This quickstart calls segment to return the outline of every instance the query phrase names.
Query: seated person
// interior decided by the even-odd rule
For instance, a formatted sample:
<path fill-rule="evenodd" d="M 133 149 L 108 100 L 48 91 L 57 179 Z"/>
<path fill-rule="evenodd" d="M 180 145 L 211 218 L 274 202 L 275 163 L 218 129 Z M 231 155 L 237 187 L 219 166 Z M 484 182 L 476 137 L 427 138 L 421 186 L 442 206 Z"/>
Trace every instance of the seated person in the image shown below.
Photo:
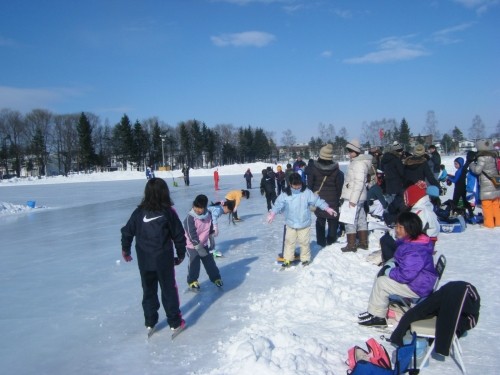
<path fill-rule="evenodd" d="M 440 224 L 434 211 L 434 207 L 427 194 L 427 184 L 423 181 L 418 181 L 416 184 L 412 185 L 405 190 L 403 197 L 405 207 L 418 215 L 422 222 L 423 228 L 423 232 L 429 236 L 433 242 L 433 245 L 437 240 L 438 235 L 440 232 Z M 396 242 L 388 233 L 381 237 L 380 242 L 382 253 L 382 260 L 384 263 L 391 259 L 396 249 Z"/>
<path fill-rule="evenodd" d="M 373 286 L 370 296 L 367 311 L 358 315 L 359 325 L 370 326 L 387 326 L 386 315 L 389 304 L 389 295 L 396 295 L 409 298 L 420 298 L 428 296 L 432 291 L 438 276 L 435 270 L 433 259 L 433 242 L 423 231 L 422 222 L 418 215 L 412 212 L 404 212 L 399 215 L 396 224 L 397 248 L 394 258 L 394 267 L 384 266 L 378 274 Z"/>
<path fill-rule="evenodd" d="M 384 183 L 383 172 L 377 170 L 376 179 L 376 183 L 371 186 L 368 190 L 366 203 L 367 205 L 368 213 L 379 220 L 383 220 L 384 210 L 388 208 L 388 204 L 384 196 Z"/>

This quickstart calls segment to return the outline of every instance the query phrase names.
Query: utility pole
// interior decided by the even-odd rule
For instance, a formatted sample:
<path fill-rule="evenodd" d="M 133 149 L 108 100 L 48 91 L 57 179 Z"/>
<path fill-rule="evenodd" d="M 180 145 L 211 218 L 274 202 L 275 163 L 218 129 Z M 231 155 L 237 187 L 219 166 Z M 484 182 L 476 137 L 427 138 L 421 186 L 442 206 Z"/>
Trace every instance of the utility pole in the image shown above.
<path fill-rule="evenodd" d="M 163 167 L 165 167 L 165 162 L 164 147 L 164 143 L 166 139 L 166 135 L 165 134 L 161 134 L 160 136 L 162 143 L 162 155 Z"/>

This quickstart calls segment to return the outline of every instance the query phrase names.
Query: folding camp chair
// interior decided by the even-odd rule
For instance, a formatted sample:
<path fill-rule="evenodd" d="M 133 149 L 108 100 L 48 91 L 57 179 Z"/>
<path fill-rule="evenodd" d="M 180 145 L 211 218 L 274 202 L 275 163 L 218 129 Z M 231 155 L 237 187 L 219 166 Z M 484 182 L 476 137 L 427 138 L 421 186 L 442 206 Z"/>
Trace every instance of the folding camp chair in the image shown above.
<path fill-rule="evenodd" d="M 390 299 L 398 303 L 402 306 L 402 310 L 407 311 L 411 306 L 416 304 L 425 299 L 425 297 L 419 298 L 407 298 L 395 295 L 391 295 Z M 436 263 L 435 268 L 438 277 L 433 288 L 433 291 L 437 290 L 439 284 L 443 274 L 446 267 L 446 258 L 444 255 L 440 255 Z"/>
<path fill-rule="evenodd" d="M 411 375 L 415 375 L 419 373 L 419 369 L 417 369 L 416 360 L 416 336 L 414 333 L 413 335 L 411 343 L 402 346 L 396 349 L 396 361 L 393 369 L 385 369 L 370 362 L 363 360 L 359 360 L 350 375 L 398 375 L 408 373 Z M 412 357 L 413 359 L 413 365 L 412 362 Z"/>
<path fill-rule="evenodd" d="M 432 343 L 428 349 L 426 354 L 420 365 L 420 369 L 426 364 L 430 357 L 434 349 L 435 343 L 435 337 L 436 335 L 435 330 L 437 318 L 434 315 L 434 317 L 427 319 L 414 322 L 411 325 L 411 330 L 417 337 L 421 337 L 429 339 L 433 339 Z M 466 374 L 466 370 L 461 356 L 462 350 L 457 336 L 454 333 L 452 343 L 452 348 L 453 356 L 459 365 L 463 374 Z"/>

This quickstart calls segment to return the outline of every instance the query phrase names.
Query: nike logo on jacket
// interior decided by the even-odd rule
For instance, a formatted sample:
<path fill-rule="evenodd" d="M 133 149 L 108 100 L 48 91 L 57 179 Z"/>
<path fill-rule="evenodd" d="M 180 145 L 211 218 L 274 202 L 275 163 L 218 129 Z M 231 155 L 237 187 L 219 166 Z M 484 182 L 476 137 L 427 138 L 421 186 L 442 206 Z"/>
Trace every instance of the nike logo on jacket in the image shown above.
<path fill-rule="evenodd" d="M 143 222 L 146 223 L 150 222 L 159 218 L 163 216 L 164 215 L 162 215 L 155 217 L 151 218 L 147 218 L 146 215 L 145 215 L 143 219 Z"/>

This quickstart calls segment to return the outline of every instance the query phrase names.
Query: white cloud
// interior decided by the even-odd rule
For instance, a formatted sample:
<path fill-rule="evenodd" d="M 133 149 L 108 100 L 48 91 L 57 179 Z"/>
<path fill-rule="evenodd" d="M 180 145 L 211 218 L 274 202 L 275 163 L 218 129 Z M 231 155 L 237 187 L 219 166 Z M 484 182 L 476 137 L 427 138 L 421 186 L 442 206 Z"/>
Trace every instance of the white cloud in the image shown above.
<path fill-rule="evenodd" d="M 14 41 L 14 40 L 0 36 L 0 46 L 12 46 L 16 44 Z"/>
<path fill-rule="evenodd" d="M 64 88 L 20 88 L 4 86 L 0 86 L 0 102 L 2 103 L 2 107 L 9 108 L 21 111 L 28 111 L 34 108 L 43 108 L 47 107 L 51 104 L 63 101 L 66 97 L 80 95 L 79 90 Z"/>
<path fill-rule="evenodd" d="M 248 46 L 263 47 L 273 42 L 276 38 L 274 35 L 269 33 L 256 31 L 247 31 L 247 32 L 227 34 L 222 34 L 218 36 L 212 36 L 211 39 L 213 43 L 217 46 L 221 47 L 230 46 L 243 47 Z"/>
<path fill-rule="evenodd" d="M 329 58 L 333 55 L 332 51 L 328 50 L 326 50 L 321 53 L 321 57 Z"/>
<path fill-rule="evenodd" d="M 385 38 L 377 42 L 377 51 L 368 53 L 363 56 L 346 59 L 343 61 L 346 63 L 353 64 L 376 63 L 382 63 L 414 59 L 429 54 L 423 47 L 417 44 L 411 44 L 406 41 L 407 37 L 388 37 L 390 38 Z"/>
<path fill-rule="evenodd" d="M 290 0 L 214 0 L 212 1 L 219 2 L 225 2 L 233 4 L 241 5 L 245 5 L 253 3 L 262 3 L 266 4 L 275 3 L 285 3 L 294 2 Z"/>
<path fill-rule="evenodd" d="M 490 8 L 495 6 L 500 2 L 497 0 L 453 0 L 456 2 L 468 8 L 475 9 L 478 14 L 480 14 L 484 13 Z"/>
<path fill-rule="evenodd" d="M 457 33 L 465 30 L 472 26 L 472 23 L 465 23 L 458 25 L 437 31 L 437 32 L 433 33 L 433 37 L 436 42 L 443 44 L 451 44 L 459 42 L 461 40 L 453 36 Z"/>

